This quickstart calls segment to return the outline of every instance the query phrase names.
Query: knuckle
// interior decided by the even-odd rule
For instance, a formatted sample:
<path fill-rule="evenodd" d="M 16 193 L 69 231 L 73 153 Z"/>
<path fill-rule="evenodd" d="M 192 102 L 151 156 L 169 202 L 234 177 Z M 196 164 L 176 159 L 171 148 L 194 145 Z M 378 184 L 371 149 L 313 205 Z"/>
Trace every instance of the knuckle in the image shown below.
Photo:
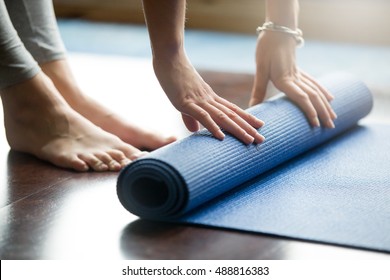
<path fill-rule="evenodd" d="M 319 95 L 317 91 L 313 90 L 309 90 L 308 92 L 307 90 L 307 95 L 310 97 L 319 97 Z"/>
<path fill-rule="evenodd" d="M 241 110 L 237 105 L 232 103 L 231 106 L 231 110 L 236 113 L 240 111 Z"/>
<path fill-rule="evenodd" d="M 244 138 L 248 136 L 246 135 L 251 135 L 245 131 L 246 130 L 240 129 L 236 131 L 235 135 L 240 138 L 242 139 L 246 139 Z"/>
<path fill-rule="evenodd" d="M 191 94 L 187 94 L 189 93 L 185 94 L 182 96 L 182 102 L 186 103 L 187 102 L 192 102 L 193 100 L 193 95 Z"/>
<path fill-rule="evenodd" d="M 300 91 L 294 94 L 298 97 L 298 98 L 303 99 L 307 98 L 307 94 L 304 92 L 302 91 Z"/>
<path fill-rule="evenodd" d="M 177 105 L 179 106 L 174 106 L 179 110 L 185 112 L 186 112 L 190 111 L 191 107 L 191 102 L 187 100 L 183 99 L 182 101 L 181 99 Z"/>
<path fill-rule="evenodd" d="M 226 116 L 231 119 L 234 120 L 238 119 L 238 115 L 233 111 L 232 110 L 228 110 L 226 113 Z"/>
<path fill-rule="evenodd" d="M 219 111 L 216 113 L 216 116 L 219 120 L 224 121 L 228 119 L 226 118 L 228 118 L 226 114 L 221 111 Z"/>
<path fill-rule="evenodd" d="M 189 95 L 183 94 L 185 95 L 181 95 L 179 98 L 178 97 L 175 101 L 182 106 L 184 106 L 189 103 L 191 102 L 191 101 L 188 96 Z"/>
<path fill-rule="evenodd" d="M 254 136 L 258 133 L 257 130 L 252 127 L 250 127 L 246 129 L 246 131 L 249 135 Z"/>
<path fill-rule="evenodd" d="M 318 115 L 316 111 L 315 111 L 310 110 L 306 112 L 306 115 L 309 116 L 307 117 L 311 119 L 318 118 Z"/>
<path fill-rule="evenodd" d="M 314 109 L 310 108 L 306 108 L 304 111 L 307 117 L 311 119 L 319 117 L 318 116 L 318 115 L 317 111 L 313 108 Z"/>
<path fill-rule="evenodd" d="M 322 93 L 318 91 L 314 90 L 310 92 L 310 98 L 316 98 L 314 99 L 322 100 L 323 98 Z"/>
<path fill-rule="evenodd" d="M 201 109 L 198 113 L 199 118 L 202 119 L 206 119 L 210 116 L 209 115 L 206 111 L 202 110 Z"/>
<path fill-rule="evenodd" d="M 301 101 L 304 102 L 310 101 L 309 100 L 309 96 L 305 93 L 300 92 L 296 94 L 296 98 Z"/>

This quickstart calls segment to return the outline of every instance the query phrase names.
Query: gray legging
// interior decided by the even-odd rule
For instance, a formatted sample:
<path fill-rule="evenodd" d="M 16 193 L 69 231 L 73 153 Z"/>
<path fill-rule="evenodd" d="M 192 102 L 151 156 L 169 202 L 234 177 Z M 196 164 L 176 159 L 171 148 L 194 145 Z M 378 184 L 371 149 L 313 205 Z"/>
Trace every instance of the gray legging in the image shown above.
<path fill-rule="evenodd" d="M 40 70 L 39 65 L 51 61 L 61 59 L 65 57 L 65 49 L 59 34 L 53 8 L 52 0 L 0 0 L 0 89 L 22 82 L 35 76 Z"/>

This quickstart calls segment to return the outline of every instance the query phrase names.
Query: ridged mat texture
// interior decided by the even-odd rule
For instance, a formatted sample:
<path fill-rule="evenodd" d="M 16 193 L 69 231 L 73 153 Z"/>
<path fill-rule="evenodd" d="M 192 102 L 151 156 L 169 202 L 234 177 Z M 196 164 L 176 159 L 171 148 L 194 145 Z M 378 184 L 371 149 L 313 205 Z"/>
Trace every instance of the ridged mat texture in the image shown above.
<path fill-rule="evenodd" d="M 390 126 L 382 125 L 358 126 L 357 122 L 369 113 L 373 104 L 371 93 L 362 82 L 347 74 L 338 73 L 324 77 L 320 82 L 336 96 L 331 105 L 338 116 L 335 122 L 336 129 L 314 128 L 309 125 L 303 113 L 285 97 L 280 96 L 247 110 L 267 123 L 260 131 L 267 138 L 263 144 L 246 146 L 233 137 L 228 135 L 223 141 L 216 140 L 205 130 L 153 152 L 127 166 L 119 175 L 117 186 L 118 197 L 125 208 L 134 214 L 146 219 L 180 222 L 248 231 L 390 252 Z"/>

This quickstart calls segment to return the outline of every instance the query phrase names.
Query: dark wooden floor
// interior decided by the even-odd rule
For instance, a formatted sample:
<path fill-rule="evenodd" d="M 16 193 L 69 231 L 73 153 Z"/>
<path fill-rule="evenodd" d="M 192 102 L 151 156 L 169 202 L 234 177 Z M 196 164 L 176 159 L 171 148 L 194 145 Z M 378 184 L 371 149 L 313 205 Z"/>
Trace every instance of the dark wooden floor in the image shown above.
<path fill-rule="evenodd" d="M 333 259 L 337 258 L 348 259 L 375 259 L 390 258 L 387 254 L 268 236 L 264 235 L 189 226 L 156 223 L 140 220 L 123 209 L 116 196 L 115 189 L 117 173 L 80 173 L 59 169 L 36 159 L 28 155 L 10 151 L 3 136 L 0 140 L 0 203 L 0 259 L 7 259 L 148 259 Z M 251 75 L 205 72 L 201 72 L 205 79 L 213 86 L 216 91 L 244 106 L 248 101 L 252 80 Z M 388 121 L 382 102 L 374 114 L 372 120 Z"/>

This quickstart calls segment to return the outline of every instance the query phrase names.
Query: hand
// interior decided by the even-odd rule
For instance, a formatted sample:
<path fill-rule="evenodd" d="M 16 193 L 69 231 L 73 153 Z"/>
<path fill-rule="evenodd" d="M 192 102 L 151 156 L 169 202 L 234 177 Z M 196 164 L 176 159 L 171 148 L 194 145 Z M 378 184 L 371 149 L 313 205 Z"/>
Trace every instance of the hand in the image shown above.
<path fill-rule="evenodd" d="M 302 109 L 311 124 L 316 127 L 320 126 L 320 120 L 323 125 L 329 128 L 334 128 L 333 120 L 337 118 L 336 114 L 331 107 L 330 102 L 334 97 L 312 77 L 296 67 L 295 54 L 296 43 L 293 37 L 288 35 L 270 31 L 266 31 L 261 33 L 258 39 L 256 53 L 256 60 L 257 66 L 250 104 L 251 106 L 262 102 L 265 96 L 268 82 L 271 81 L 277 89 L 283 92 Z"/>
<path fill-rule="evenodd" d="M 193 132 L 197 131 L 200 127 L 199 122 L 206 128 L 218 139 L 223 140 L 225 135 L 221 130 L 221 128 L 230 133 L 246 144 L 250 144 L 254 142 L 261 143 L 264 141 L 264 137 L 257 132 L 257 129 L 263 126 L 263 122 L 243 110 L 234 104 L 218 96 L 204 80 L 200 76 L 190 63 L 185 55 L 174 55 L 169 59 L 154 59 L 154 67 L 156 75 L 163 89 L 172 103 L 182 114 L 183 121 L 188 129 Z"/>

